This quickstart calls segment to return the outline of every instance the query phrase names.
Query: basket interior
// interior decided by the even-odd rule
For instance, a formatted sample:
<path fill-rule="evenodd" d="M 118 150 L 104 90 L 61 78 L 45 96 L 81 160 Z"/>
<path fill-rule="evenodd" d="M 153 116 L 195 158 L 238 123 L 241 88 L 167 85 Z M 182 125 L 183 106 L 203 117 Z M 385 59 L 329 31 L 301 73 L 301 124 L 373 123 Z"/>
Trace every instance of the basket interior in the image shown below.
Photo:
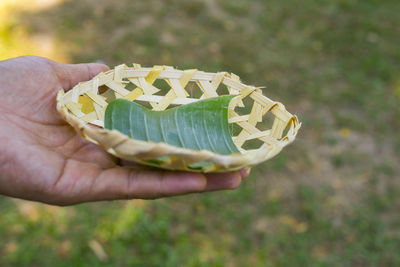
<path fill-rule="evenodd" d="M 242 153 L 256 149 L 264 149 L 269 146 L 275 145 L 286 137 L 282 135 L 298 125 L 297 118 L 289 113 L 282 104 L 271 100 L 262 94 L 261 88 L 243 84 L 237 75 L 224 72 L 210 73 L 199 71 L 195 69 L 181 71 L 167 66 L 155 66 L 151 68 L 143 68 L 135 63 L 132 68 L 125 65 L 119 65 L 113 70 L 100 74 L 91 80 L 77 85 L 70 91 L 66 93 L 63 99 L 63 103 L 71 113 L 83 121 L 99 127 L 103 127 L 105 109 L 108 103 L 117 98 L 124 98 L 138 103 L 154 110 L 164 110 L 179 105 L 191 103 L 203 99 L 229 94 L 238 96 L 231 101 L 229 108 L 229 124 L 234 143 Z"/>

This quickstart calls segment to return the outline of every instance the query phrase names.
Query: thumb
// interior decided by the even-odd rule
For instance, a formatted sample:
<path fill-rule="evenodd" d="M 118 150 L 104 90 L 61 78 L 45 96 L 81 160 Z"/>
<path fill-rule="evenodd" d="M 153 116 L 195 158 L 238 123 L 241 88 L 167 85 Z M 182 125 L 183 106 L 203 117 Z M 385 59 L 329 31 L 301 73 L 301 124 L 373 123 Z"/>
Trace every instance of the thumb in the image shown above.
<path fill-rule="evenodd" d="M 110 68 L 106 65 L 98 63 L 69 64 L 65 64 L 56 62 L 54 62 L 53 68 L 64 90 L 69 90 L 73 88 L 77 84 L 80 82 L 89 80 L 91 79 L 101 72 L 105 72 Z"/>

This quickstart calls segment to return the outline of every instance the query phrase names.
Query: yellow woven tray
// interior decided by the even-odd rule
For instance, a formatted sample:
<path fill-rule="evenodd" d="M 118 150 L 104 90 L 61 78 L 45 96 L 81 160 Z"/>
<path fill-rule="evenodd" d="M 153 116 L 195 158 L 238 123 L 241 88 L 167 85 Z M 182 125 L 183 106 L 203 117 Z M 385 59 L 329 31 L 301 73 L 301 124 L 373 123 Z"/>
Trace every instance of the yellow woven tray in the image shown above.
<path fill-rule="evenodd" d="M 263 95 L 260 88 L 243 84 L 237 75 L 224 72 L 214 73 L 199 71 L 194 69 L 182 71 L 168 66 L 155 66 L 151 68 L 143 68 L 135 63 L 132 68 L 123 64 L 118 66 L 114 69 L 98 75 L 91 80 L 77 84 L 74 88 L 66 93 L 60 90 L 57 97 L 57 109 L 66 121 L 74 127 L 76 131 L 88 140 L 102 147 L 107 151 L 119 158 L 166 169 L 192 171 L 219 172 L 239 169 L 245 167 L 250 167 L 269 159 L 279 153 L 283 148 L 294 140 L 301 125 L 296 116 L 289 113 L 281 103 L 274 101 Z M 147 102 L 153 110 L 164 110 L 172 106 L 188 104 L 203 99 L 228 94 L 237 95 L 229 104 L 229 122 L 231 127 L 237 130 L 233 137 L 233 141 L 241 153 L 229 155 L 221 155 L 205 150 L 199 151 L 176 147 L 165 143 L 155 143 L 132 139 L 117 131 L 104 129 L 104 113 L 109 102 L 116 98 L 123 98 L 143 104 Z M 168 86 L 168 90 L 161 90 L 155 86 L 157 80 L 165 80 Z M 259 140 L 258 148 L 249 149 L 247 143 L 255 140 Z M 205 162 L 203 169 L 194 169 L 189 166 L 199 162 Z M 267 114 L 272 114 L 273 120 L 269 121 Z"/>

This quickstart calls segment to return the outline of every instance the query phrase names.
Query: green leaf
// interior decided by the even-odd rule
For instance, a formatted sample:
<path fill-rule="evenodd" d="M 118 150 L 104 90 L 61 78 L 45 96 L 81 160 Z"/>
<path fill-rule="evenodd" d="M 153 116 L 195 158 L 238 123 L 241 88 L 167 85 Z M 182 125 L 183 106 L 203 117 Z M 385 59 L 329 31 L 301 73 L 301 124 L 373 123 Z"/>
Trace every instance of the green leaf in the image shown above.
<path fill-rule="evenodd" d="M 189 104 L 179 106 L 162 111 L 153 111 L 134 102 L 122 99 L 118 99 L 111 102 L 107 107 L 105 114 L 105 129 L 114 129 L 134 139 L 156 142 L 154 143 L 162 142 L 179 147 L 195 150 L 206 150 L 225 155 L 239 152 L 233 141 L 229 131 L 228 122 L 228 107 L 229 103 L 234 96 L 220 96 L 199 101 Z"/>

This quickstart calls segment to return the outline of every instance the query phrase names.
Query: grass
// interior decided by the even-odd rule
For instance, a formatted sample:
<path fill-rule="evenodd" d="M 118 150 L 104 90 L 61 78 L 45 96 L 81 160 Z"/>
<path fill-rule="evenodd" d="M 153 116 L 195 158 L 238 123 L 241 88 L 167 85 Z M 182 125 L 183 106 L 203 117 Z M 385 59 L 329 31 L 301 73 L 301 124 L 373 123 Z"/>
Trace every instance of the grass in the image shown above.
<path fill-rule="evenodd" d="M 71 62 L 102 60 L 111 66 L 123 63 L 137 62 L 143 65 L 162 64 L 216 71 L 226 70 L 239 74 L 246 83 L 266 86 L 265 94 L 284 103 L 290 111 L 299 115 L 304 124 L 297 141 L 275 158 L 253 169 L 251 177 L 236 191 L 211 193 L 151 201 L 137 200 L 87 204 L 64 208 L 54 207 L 0 197 L 0 266 L 7 266 L 144 266 L 367 266 L 400 266 L 399 182 L 400 114 L 400 61 L 398 15 L 400 11 L 400 2 L 393 0 L 317 1 L 313 0 L 263 1 L 200 1 L 155 0 L 145 1 L 80 1 L 56 1 L 50 6 L 35 8 L 39 0 L 30 5 L 0 5 L 0 59 L 31 53 Z"/>

